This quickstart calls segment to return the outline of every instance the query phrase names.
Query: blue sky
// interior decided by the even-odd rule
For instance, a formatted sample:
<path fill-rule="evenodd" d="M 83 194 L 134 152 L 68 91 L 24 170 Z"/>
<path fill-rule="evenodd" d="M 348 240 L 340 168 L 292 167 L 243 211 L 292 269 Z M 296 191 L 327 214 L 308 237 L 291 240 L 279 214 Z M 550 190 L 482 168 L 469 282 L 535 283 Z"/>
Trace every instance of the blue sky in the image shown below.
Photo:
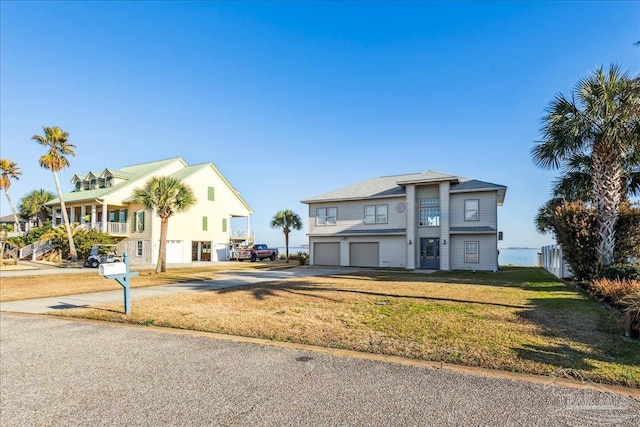
<path fill-rule="evenodd" d="M 268 228 L 269 219 L 280 209 L 291 208 L 307 220 L 307 208 L 299 200 L 378 176 L 434 170 L 509 186 L 505 202 L 499 210 L 499 228 L 505 233 L 501 247 L 518 246 L 538 247 L 552 240 L 535 232 L 533 220 L 538 208 L 549 198 L 551 182 L 557 173 L 536 168 L 529 157 L 546 107 L 558 92 L 568 94 L 578 80 L 590 74 L 597 66 L 618 63 L 634 74 L 640 73 L 640 48 L 632 45 L 640 39 L 640 1 L 501 2 L 63 2 L 24 2 L 0 1 L 0 155 L 18 163 L 23 175 L 9 190 L 15 202 L 31 190 L 42 188 L 55 192 L 52 175 L 37 164 L 43 149 L 29 138 L 47 126 L 58 126 L 69 132 L 77 154 L 60 177 L 66 192 L 71 190 L 70 178 L 76 174 L 179 156 L 190 164 L 212 161 L 256 212 L 251 221 L 259 241 L 274 246 L 284 246 L 282 232 Z M 293 247 L 307 242 L 305 230 L 290 235 Z M 11 213 L 2 195 L 1 215 Z"/>

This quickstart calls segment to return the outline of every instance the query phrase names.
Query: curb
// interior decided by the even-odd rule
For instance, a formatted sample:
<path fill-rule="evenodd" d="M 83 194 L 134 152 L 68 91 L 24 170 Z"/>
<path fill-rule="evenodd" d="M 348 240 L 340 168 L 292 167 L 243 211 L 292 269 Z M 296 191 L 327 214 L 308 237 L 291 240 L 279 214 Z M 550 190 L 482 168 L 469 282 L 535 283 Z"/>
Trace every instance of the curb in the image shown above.
<path fill-rule="evenodd" d="M 113 327 L 122 327 L 147 330 L 157 333 L 198 337 L 238 343 L 252 344 L 280 348 L 326 354 L 337 357 L 353 358 L 411 366 L 442 370 L 479 376 L 513 380 L 545 385 L 549 387 L 559 386 L 576 389 L 586 389 L 630 397 L 640 401 L 640 389 L 636 389 L 622 386 L 603 384 L 563 377 L 559 378 L 554 377 L 469 366 L 450 364 L 442 362 L 408 359 L 397 356 L 367 353 L 350 350 L 327 348 L 304 344 L 274 341 L 264 339 L 222 334 L 210 332 L 168 328 L 158 326 L 111 322 L 71 317 L 21 313 L 2 311 L 1 314 L 19 317 L 56 319 Z"/>

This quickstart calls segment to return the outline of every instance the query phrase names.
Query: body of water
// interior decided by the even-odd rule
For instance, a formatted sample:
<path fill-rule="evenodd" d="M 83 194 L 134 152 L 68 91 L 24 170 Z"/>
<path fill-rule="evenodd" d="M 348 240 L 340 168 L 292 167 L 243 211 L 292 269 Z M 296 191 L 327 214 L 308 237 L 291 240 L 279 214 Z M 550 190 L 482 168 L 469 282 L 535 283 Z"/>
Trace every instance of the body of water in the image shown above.
<path fill-rule="evenodd" d="M 540 248 L 500 248 L 498 260 L 500 266 L 522 266 L 533 267 L 538 265 L 538 253 L 540 252 Z"/>

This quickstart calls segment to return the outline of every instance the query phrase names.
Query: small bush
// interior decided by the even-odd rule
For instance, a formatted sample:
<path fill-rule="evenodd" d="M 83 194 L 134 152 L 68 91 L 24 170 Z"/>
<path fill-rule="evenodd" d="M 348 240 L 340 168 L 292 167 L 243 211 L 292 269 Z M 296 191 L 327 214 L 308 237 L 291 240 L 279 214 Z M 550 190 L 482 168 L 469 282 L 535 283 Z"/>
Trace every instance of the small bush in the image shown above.
<path fill-rule="evenodd" d="M 304 265 L 308 264 L 309 260 L 309 254 L 306 252 L 300 252 L 297 254 L 297 258 L 300 265 Z"/>
<path fill-rule="evenodd" d="M 614 280 L 640 280 L 640 264 L 614 264 L 605 268 L 602 273 L 603 278 Z"/>
<path fill-rule="evenodd" d="M 637 299 L 640 307 L 640 281 L 632 279 L 616 279 L 600 278 L 593 281 L 591 285 L 592 289 L 602 296 L 602 297 L 609 298 L 614 302 L 618 302 L 622 300 Z"/>

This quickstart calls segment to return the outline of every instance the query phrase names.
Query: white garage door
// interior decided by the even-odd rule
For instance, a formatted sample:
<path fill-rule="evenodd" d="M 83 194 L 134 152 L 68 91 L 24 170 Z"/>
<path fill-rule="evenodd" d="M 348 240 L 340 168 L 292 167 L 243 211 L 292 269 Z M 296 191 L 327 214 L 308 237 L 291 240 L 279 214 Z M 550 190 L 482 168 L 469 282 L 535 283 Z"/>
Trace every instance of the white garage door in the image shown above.
<path fill-rule="evenodd" d="M 184 256 L 183 241 L 171 240 L 167 240 L 166 251 L 166 263 L 181 263 L 185 262 L 184 260 Z"/>
<path fill-rule="evenodd" d="M 366 243 L 350 243 L 349 249 L 350 261 L 350 266 L 365 267 L 379 267 L 379 242 L 368 242 Z"/>
<path fill-rule="evenodd" d="M 314 265 L 339 266 L 340 264 L 340 243 L 314 243 Z"/>

